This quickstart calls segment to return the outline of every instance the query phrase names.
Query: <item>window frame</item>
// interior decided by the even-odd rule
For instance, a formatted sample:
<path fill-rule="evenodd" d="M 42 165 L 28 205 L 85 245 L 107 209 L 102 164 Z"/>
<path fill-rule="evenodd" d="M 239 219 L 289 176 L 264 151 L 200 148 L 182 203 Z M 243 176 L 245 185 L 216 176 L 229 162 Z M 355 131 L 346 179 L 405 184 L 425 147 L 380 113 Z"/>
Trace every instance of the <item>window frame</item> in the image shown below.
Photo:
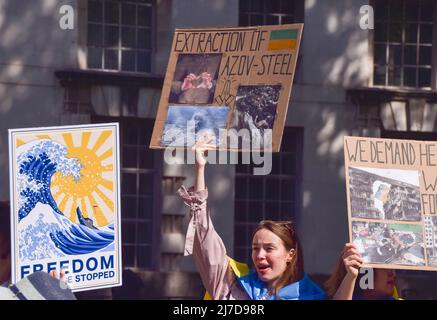
<path fill-rule="evenodd" d="M 87 40 L 88 36 L 88 4 L 89 0 L 78 0 L 78 48 L 79 46 L 78 55 L 78 65 L 80 69 L 95 71 L 101 71 L 111 73 L 122 73 L 136 75 L 146 75 L 153 74 L 156 69 L 155 60 L 157 37 L 156 33 L 157 29 L 157 0 L 149 0 L 151 8 L 152 21 L 150 25 L 151 35 L 151 49 L 138 50 L 135 46 L 131 51 L 135 52 L 135 56 L 139 51 L 150 52 L 150 71 L 129 71 L 122 69 L 122 59 L 121 54 L 124 50 L 122 49 L 121 44 L 117 47 L 118 57 L 118 69 L 107 69 L 103 68 L 103 59 L 102 62 L 102 68 L 90 68 L 88 62 L 88 44 Z M 138 0 L 129 0 L 125 1 L 119 0 L 100 0 L 103 1 L 111 1 L 123 3 L 129 2 L 134 3 L 138 3 Z M 106 47 L 104 43 L 104 39 L 102 39 L 102 56 L 104 56 L 104 50 Z M 117 24 L 120 31 L 121 32 L 122 25 L 120 20 Z M 137 70 L 137 58 L 135 58 L 136 64 L 135 69 Z M 105 25 L 104 21 L 101 22 L 102 26 Z M 129 27 L 132 27 L 138 28 L 137 25 Z"/>
<path fill-rule="evenodd" d="M 403 71 L 401 75 L 401 82 L 402 86 L 390 85 L 378 85 L 374 83 L 375 69 L 375 29 L 369 29 L 368 42 L 368 62 L 370 70 L 371 70 L 368 82 L 368 87 L 385 88 L 397 90 L 431 91 L 436 90 L 437 88 L 437 5 L 434 5 L 433 20 L 432 22 L 433 26 L 433 34 L 431 46 L 431 82 L 429 87 L 409 86 L 405 86 L 403 83 Z M 404 61 L 404 50 L 402 50 L 401 56 L 401 65 L 398 65 L 402 68 L 405 66 Z M 400 44 L 403 48 L 405 44 L 404 37 L 405 39 L 405 31 L 403 27 L 402 37 L 403 39 Z M 376 6 L 376 0 L 370 0 L 369 3 L 374 9 Z M 388 83 L 389 74 L 387 65 L 387 71 L 385 75 L 385 83 Z M 416 71 L 416 84 L 419 85 L 418 71 Z M 390 46 L 389 38 L 385 43 L 386 46 Z M 420 47 L 419 39 L 417 39 L 416 46 Z M 419 69 L 420 64 L 416 64 L 414 68 Z M 416 61 L 418 62 L 419 56 L 417 53 Z M 420 24 L 419 20 L 416 24 Z M 386 53 L 386 60 L 387 58 L 387 51 Z"/>
<path fill-rule="evenodd" d="M 280 17 L 281 23 L 282 24 L 298 23 L 302 23 L 304 19 L 304 1 L 300 0 L 281 0 L 281 3 L 293 1 L 293 14 L 286 13 L 282 12 L 271 12 L 267 11 L 266 3 L 271 0 L 261 0 L 263 8 L 262 11 L 251 11 L 253 10 L 246 11 L 242 11 L 242 7 L 241 3 L 244 1 L 250 2 L 252 0 L 239 0 L 238 7 L 238 20 L 239 26 L 245 26 L 268 25 L 272 24 L 267 22 L 267 16 L 272 15 L 270 16 L 275 16 Z M 262 16 L 262 23 L 258 24 L 242 24 L 241 17 L 242 13 L 248 15 L 248 22 L 250 22 L 250 16 L 258 14 L 260 16 Z M 283 23 L 281 18 L 286 16 L 292 16 L 292 22 Z"/>

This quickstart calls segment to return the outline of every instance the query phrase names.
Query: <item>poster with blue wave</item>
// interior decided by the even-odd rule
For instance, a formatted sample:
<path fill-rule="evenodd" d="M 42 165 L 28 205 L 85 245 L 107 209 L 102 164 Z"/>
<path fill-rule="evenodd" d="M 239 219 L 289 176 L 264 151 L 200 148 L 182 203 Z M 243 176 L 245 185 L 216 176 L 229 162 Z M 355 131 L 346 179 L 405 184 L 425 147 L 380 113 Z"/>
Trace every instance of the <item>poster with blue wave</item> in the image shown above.
<path fill-rule="evenodd" d="M 121 285 L 121 258 L 119 162 L 119 132 L 118 123 L 9 130 L 10 184 L 12 223 L 12 279 L 14 283 L 34 272 L 40 271 L 65 270 L 67 285 L 74 291 L 99 289 Z"/>

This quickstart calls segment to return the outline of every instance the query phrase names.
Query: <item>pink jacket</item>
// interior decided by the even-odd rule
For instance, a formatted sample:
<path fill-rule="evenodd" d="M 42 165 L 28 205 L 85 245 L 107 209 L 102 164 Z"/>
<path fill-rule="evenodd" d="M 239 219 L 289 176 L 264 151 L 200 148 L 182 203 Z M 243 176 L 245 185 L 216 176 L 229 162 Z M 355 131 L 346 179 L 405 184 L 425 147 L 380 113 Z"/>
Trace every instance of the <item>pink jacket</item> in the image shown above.
<path fill-rule="evenodd" d="M 240 286 L 234 273 L 229 265 L 226 249 L 222 240 L 215 230 L 207 208 L 206 202 L 208 195 L 208 190 L 196 191 L 192 188 L 188 190 L 183 186 L 177 191 L 183 199 L 186 205 L 190 207 L 190 213 L 191 217 L 187 232 L 184 253 L 184 255 L 188 255 L 193 254 L 197 268 L 200 274 L 203 284 L 208 292 L 214 300 L 248 300 L 249 296 L 246 293 Z"/>

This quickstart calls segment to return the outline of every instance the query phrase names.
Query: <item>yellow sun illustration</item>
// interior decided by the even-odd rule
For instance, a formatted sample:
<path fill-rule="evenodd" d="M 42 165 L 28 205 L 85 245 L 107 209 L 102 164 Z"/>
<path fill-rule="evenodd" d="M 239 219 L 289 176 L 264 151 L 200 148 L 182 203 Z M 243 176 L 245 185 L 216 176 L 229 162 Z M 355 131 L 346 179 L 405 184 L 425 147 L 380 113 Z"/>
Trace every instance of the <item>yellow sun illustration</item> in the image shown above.
<path fill-rule="evenodd" d="M 43 135 L 33 136 L 33 139 L 17 140 L 17 146 L 35 139 L 50 139 L 67 146 L 67 158 L 77 158 L 82 166 L 80 173 L 81 175 L 77 182 L 71 175 L 65 176 L 60 172 L 57 172 L 52 176 L 50 189 L 53 197 L 60 211 L 73 222 L 78 223 L 77 207 L 82 213 L 83 217 L 92 219 L 94 226 L 98 227 L 106 225 L 113 222 L 114 218 L 114 204 L 113 145 L 114 136 L 110 130 L 103 131 L 99 131 L 64 133 L 65 134 Z"/>

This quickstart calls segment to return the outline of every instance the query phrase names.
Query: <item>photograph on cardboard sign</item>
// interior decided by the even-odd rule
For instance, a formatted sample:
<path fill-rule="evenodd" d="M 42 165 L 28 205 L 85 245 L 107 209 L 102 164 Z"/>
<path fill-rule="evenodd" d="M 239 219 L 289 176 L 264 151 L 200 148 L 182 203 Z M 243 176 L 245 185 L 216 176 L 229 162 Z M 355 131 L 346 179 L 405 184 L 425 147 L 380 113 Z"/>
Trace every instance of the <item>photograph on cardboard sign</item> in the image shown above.
<path fill-rule="evenodd" d="M 232 117 L 230 128 L 238 131 L 242 129 L 248 129 L 251 133 L 253 139 L 259 139 L 260 145 L 263 146 L 264 131 L 267 129 L 273 129 L 274 122 L 276 117 L 281 85 L 253 85 L 249 86 L 238 86 L 235 108 Z"/>
<path fill-rule="evenodd" d="M 349 167 L 349 181 L 350 197 L 351 215 L 355 218 L 362 218 L 388 220 L 407 221 L 421 221 L 421 211 L 419 181 L 419 172 L 415 170 L 383 169 L 360 167 Z"/>
<path fill-rule="evenodd" d="M 375 222 L 370 222 L 352 221 L 352 240 L 355 245 L 362 256 L 365 263 L 388 264 L 393 264 L 417 266 L 425 265 L 424 248 L 421 226 L 417 224 L 387 224 Z"/>
<path fill-rule="evenodd" d="M 424 217 L 425 231 L 425 235 L 426 251 L 428 263 L 431 266 L 437 266 L 437 216 L 425 215 Z"/>
<path fill-rule="evenodd" d="M 220 145 L 221 141 L 220 135 L 226 128 L 226 123 L 228 111 L 228 107 L 220 106 L 169 106 L 167 117 L 161 140 L 161 146 L 185 147 L 190 146 L 202 136 L 207 135 L 214 137 L 213 144 Z"/>
<path fill-rule="evenodd" d="M 222 56 L 221 54 L 179 54 L 169 96 L 169 103 L 192 104 L 210 104 L 213 102 L 219 68 Z"/>

